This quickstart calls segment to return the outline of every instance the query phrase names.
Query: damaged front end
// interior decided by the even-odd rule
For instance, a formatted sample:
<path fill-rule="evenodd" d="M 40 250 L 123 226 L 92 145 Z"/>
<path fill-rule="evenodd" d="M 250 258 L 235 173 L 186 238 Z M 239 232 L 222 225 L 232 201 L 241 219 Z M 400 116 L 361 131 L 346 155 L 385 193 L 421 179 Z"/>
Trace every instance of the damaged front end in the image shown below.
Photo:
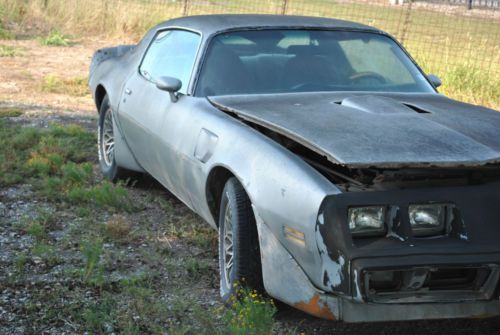
<path fill-rule="evenodd" d="M 358 313 L 342 316 L 349 321 L 361 321 L 490 316 L 500 315 L 500 217 L 500 185 L 497 166 L 474 170 L 438 171 L 389 171 L 381 172 L 368 182 L 364 173 L 364 181 L 358 177 L 355 183 L 345 178 L 343 193 L 329 196 L 324 201 L 317 219 L 316 232 L 318 248 L 322 260 L 323 272 L 321 290 L 341 298 L 351 311 L 365 311 L 366 305 L 373 310 L 369 316 Z M 394 314 L 383 313 L 385 309 L 394 310 Z M 373 311 L 375 307 L 380 308 L 380 312 Z"/>
<path fill-rule="evenodd" d="M 322 270 L 313 278 L 283 246 L 278 240 L 271 241 L 274 237 L 259 220 L 264 273 L 272 273 L 274 277 L 264 278 L 266 290 L 273 296 L 305 312 L 327 319 L 335 319 L 353 322 L 499 316 L 500 309 L 500 166 L 492 166 L 470 169 L 447 169 L 351 170 L 330 164 L 320 168 L 320 162 L 317 158 L 313 166 L 343 190 L 337 194 L 327 196 L 320 207 L 314 232 Z M 289 283 L 285 291 L 283 282 Z"/>

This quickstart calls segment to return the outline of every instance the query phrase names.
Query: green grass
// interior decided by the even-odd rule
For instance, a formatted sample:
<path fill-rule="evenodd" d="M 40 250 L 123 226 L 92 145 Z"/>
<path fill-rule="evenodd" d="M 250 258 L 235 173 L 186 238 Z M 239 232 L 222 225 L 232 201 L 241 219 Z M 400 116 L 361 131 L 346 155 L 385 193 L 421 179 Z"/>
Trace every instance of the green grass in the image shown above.
<path fill-rule="evenodd" d="M 40 89 L 42 92 L 51 93 L 64 94 L 72 96 L 84 96 L 89 94 L 87 83 L 87 78 L 82 77 L 74 78 L 61 78 L 55 75 L 46 75 L 43 79 L 40 85 Z"/>
<path fill-rule="evenodd" d="M 113 312 L 116 308 L 116 302 L 107 295 L 100 302 L 92 304 L 85 308 L 83 312 L 82 316 L 86 329 L 96 334 L 106 334 L 107 326 L 113 323 L 114 319 Z"/>
<path fill-rule="evenodd" d="M 26 232 L 36 240 L 39 241 L 43 241 L 46 237 L 46 233 L 45 229 L 40 223 L 36 222 L 31 222 L 28 226 L 26 230 Z"/>
<path fill-rule="evenodd" d="M 125 187 L 120 184 L 113 184 L 104 180 L 99 181 L 94 174 L 93 166 L 90 162 L 94 157 L 95 138 L 93 134 L 76 125 L 63 126 L 57 125 L 51 125 L 47 130 L 9 125 L 0 120 L 0 184 L 9 185 L 17 184 L 24 180 L 31 181 L 36 190 L 41 196 L 54 201 L 63 201 L 78 205 L 86 204 L 86 205 L 130 212 L 137 209 L 137 205 L 133 204 Z"/>
<path fill-rule="evenodd" d="M 0 57 L 10 57 L 23 56 L 24 54 L 24 50 L 23 48 L 5 45 L 0 45 Z"/>
<path fill-rule="evenodd" d="M 26 265 L 28 260 L 28 256 L 27 256 L 26 252 L 19 252 L 14 259 L 14 265 L 17 271 L 21 273 L 23 273 L 25 270 Z"/>
<path fill-rule="evenodd" d="M 18 117 L 22 115 L 23 114 L 23 110 L 21 108 L 13 107 L 0 107 L 0 118 L 14 117 Z"/>
<path fill-rule="evenodd" d="M 185 260 L 185 267 L 187 271 L 188 276 L 193 280 L 199 279 L 203 276 L 208 274 L 212 271 L 212 267 L 211 263 L 200 259 L 196 257 L 190 257 Z"/>
<path fill-rule="evenodd" d="M 80 249 L 84 257 L 85 262 L 82 271 L 82 275 L 83 281 L 94 285 L 101 286 L 104 282 L 104 267 L 101 262 L 101 258 L 103 253 L 103 242 L 98 239 L 97 240 L 83 241 Z"/>
<path fill-rule="evenodd" d="M 39 39 L 39 40 L 42 45 L 49 46 L 70 46 L 71 42 L 68 36 L 56 31 L 54 31 L 44 38 Z"/>
<path fill-rule="evenodd" d="M 31 251 L 32 256 L 40 258 L 47 266 L 52 267 L 63 262 L 63 260 L 57 253 L 56 248 L 50 245 L 45 242 L 39 242 L 34 245 Z"/>
<path fill-rule="evenodd" d="M 176 202 L 165 198 L 163 193 L 148 192 L 146 208 L 135 198 L 133 207 L 128 188 L 101 180 L 95 173 L 95 135 L 78 126 L 52 124 L 47 128 L 25 127 L 0 119 L 0 187 L 10 185 L 15 189 L 21 183 L 30 185 L 29 202 L 35 204 L 20 221 L 12 223 L 12 229 L 21 235 L 29 236 L 24 250 L 15 250 L 8 271 L 13 275 L 3 284 L 15 287 L 24 286 L 30 293 L 30 298 L 17 312 L 28 317 L 27 332 L 34 332 L 47 326 L 64 327 L 58 320 L 67 320 L 75 333 L 158 334 L 194 334 L 199 333 L 228 334 L 220 313 L 199 300 L 202 284 L 213 281 L 215 232 L 211 230 L 203 237 L 207 225 Z M 169 236 L 177 245 L 182 244 L 182 248 L 169 246 L 169 253 L 165 253 L 159 237 L 171 224 L 176 226 Z M 130 210 L 139 207 L 151 210 L 152 205 L 154 212 L 161 211 L 166 219 L 164 223 L 152 221 L 147 212 Z M 189 254 L 183 254 L 178 250 L 189 250 Z M 48 286 L 44 278 L 52 278 Z"/>
<path fill-rule="evenodd" d="M 14 34 L 6 29 L 4 27 L 0 21 L 0 40 L 10 40 L 15 38 L 15 34 Z"/>
<path fill-rule="evenodd" d="M 263 297 L 255 291 L 252 291 L 244 288 L 240 288 L 236 297 L 230 298 L 230 308 L 222 313 L 227 329 L 227 333 L 236 335 L 259 334 L 271 334 L 275 323 L 273 317 L 277 310 L 272 300 Z"/>

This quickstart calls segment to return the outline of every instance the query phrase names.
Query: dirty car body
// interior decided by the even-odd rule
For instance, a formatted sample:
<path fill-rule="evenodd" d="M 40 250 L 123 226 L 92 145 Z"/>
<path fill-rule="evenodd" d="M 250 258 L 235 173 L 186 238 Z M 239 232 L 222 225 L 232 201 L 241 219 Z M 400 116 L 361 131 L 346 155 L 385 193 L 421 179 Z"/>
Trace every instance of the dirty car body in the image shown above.
<path fill-rule="evenodd" d="M 114 159 L 118 167 L 149 173 L 217 230 L 222 193 L 226 180 L 235 176 L 248 196 L 257 228 L 263 286 L 269 295 L 316 316 L 353 322 L 463 317 L 482 317 L 500 315 L 499 279 L 500 272 L 500 112 L 452 100 L 436 92 L 436 81 L 430 80 L 391 36 L 372 27 L 337 20 L 305 17 L 248 15 L 218 15 L 178 18 L 152 28 L 139 44 L 99 50 L 91 60 L 90 85 L 98 110 L 107 96 L 114 130 Z M 165 46 L 168 58 L 148 57 Z"/>

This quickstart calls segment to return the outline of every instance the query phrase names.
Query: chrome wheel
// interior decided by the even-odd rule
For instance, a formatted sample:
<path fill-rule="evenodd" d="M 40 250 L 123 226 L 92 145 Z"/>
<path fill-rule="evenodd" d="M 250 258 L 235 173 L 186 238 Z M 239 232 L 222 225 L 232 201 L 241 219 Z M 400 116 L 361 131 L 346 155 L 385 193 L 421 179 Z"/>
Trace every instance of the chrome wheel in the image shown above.
<path fill-rule="evenodd" d="M 232 217 L 230 206 L 227 206 L 225 212 L 223 230 L 224 228 L 223 237 L 223 250 L 224 270 L 224 274 L 226 282 L 230 285 L 231 282 L 230 279 L 232 275 L 234 261 L 233 256 L 233 229 L 231 221 Z"/>
<path fill-rule="evenodd" d="M 113 162 L 114 158 L 114 143 L 115 145 L 114 139 L 113 126 L 112 113 L 110 109 L 105 112 L 104 123 L 103 121 L 102 131 L 101 148 L 102 154 L 104 161 L 107 166 L 111 166 Z"/>

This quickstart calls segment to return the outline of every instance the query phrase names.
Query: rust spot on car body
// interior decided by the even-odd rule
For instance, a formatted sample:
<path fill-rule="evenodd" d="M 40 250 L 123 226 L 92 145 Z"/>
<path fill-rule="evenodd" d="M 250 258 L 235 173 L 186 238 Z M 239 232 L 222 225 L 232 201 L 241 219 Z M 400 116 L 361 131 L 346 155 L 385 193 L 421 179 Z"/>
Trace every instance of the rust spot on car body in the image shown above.
<path fill-rule="evenodd" d="M 336 318 L 334 314 L 331 311 L 326 304 L 320 302 L 320 298 L 318 294 L 315 294 L 309 302 L 301 302 L 294 304 L 294 307 L 312 315 L 322 318 L 330 320 L 335 320 Z"/>

